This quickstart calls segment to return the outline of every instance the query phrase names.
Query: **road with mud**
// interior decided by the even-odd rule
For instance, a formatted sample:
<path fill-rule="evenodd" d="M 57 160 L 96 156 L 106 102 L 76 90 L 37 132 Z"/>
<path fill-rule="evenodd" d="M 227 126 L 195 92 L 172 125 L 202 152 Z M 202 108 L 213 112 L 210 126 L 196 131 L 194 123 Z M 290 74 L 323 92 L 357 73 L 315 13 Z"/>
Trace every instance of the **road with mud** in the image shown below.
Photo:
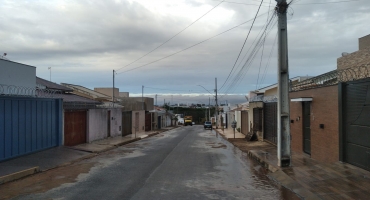
<path fill-rule="evenodd" d="M 76 163 L 37 174 L 27 178 L 6 184 L 0 186 L 0 199 L 14 198 L 19 199 L 158 199 L 192 199 L 300 199 L 291 192 L 281 187 L 266 177 L 267 171 L 236 148 L 210 130 L 204 130 L 202 126 L 188 126 L 179 128 L 114 149 L 91 158 Z"/>

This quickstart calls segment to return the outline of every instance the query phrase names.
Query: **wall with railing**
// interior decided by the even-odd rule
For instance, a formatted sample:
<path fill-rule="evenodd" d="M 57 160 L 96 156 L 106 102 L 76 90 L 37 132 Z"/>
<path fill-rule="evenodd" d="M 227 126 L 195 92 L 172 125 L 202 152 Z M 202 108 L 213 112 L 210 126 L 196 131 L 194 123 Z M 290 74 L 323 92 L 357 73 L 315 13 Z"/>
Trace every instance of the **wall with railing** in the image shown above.
<path fill-rule="evenodd" d="M 351 81 L 358 80 L 370 77 L 370 64 L 366 64 L 368 65 L 363 65 L 355 67 L 339 70 L 334 70 L 330 72 L 320 75 L 292 85 L 291 87 L 291 91 L 299 91 L 309 89 L 333 85 L 339 84 L 338 83 Z"/>

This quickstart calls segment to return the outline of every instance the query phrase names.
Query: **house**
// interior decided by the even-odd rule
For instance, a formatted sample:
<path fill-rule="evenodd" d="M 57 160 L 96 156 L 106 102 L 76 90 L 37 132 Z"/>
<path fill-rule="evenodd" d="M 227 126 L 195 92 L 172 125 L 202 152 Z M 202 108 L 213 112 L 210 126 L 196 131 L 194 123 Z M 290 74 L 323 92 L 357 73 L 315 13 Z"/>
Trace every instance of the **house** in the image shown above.
<path fill-rule="evenodd" d="M 28 92 L 28 95 L 32 95 L 35 96 L 36 80 L 36 67 L 20 63 L 15 62 L 5 59 L 0 59 L 0 65 L 1 69 L 0 78 L 0 94 L 12 94 L 17 95 L 17 93 L 23 92 L 24 94 Z M 28 91 L 25 91 L 27 87 Z"/>
<path fill-rule="evenodd" d="M 276 83 L 256 90 L 254 91 L 250 91 L 248 97 L 249 102 L 248 115 L 248 122 L 249 128 L 257 137 L 259 141 L 266 141 L 276 145 L 277 143 L 277 112 L 278 84 Z M 299 76 L 290 79 L 290 86 L 297 84 L 312 77 L 310 76 Z"/>
<path fill-rule="evenodd" d="M 118 106 L 122 107 L 122 135 L 137 134 L 143 133 L 146 131 L 151 131 L 153 128 L 153 119 L 152 115 L 149 111 L 153 109 L 154 99 L 147 97 L 130 97 L 128 92 L 120 92 L 118 88 L 114 88 L 114 95 L 115 93 L 114 101 L 114 105 L 118 105 Z M 97 87 L 93 90 L 98 94 L 102 94 L 107 97 L 111 102 L 113 98 L 113 88 L 105 87 Z"/>
<path fill-rule="evenodd" d="M 66 83 L 61 83 L 61 85 L 69 88 L 73 90 L 73 92 L 72 93 L 80 96 L 95 100 L 101 102 L 112 102 L 111 97 L 110 96 L 90 89 L 79 85 L 77 85 Z"/>
<path fill-rule="evenodd" d="M 154 106 L 154 109 L 149 112 L 153 113 L 153 129 L 162 129 L 162 128 L 171 126 L 173 124 L 172 122 L 173 114 L 171 114 L 164 108 L 156 106 Z"/>
<path fill-rule="evenodd" d="M 0 145 L 0 161 L 36 152 L 61 145 L 63 136 L 62 131 L 62 99 L 58 98 L 50 98 L 54 93 L 36 88 L 36 67 L 31 66 L 15 62 L 1 58 L 0 61 Z M 47 99 L 45 96 L 49 96 Z"/>
<path fill-rule="evenodd" d="M 359 39 L 359 50 L 350 54 L 344 52 L 337 62 L 337 70 L 332 71 L 312 78 L 293 85 L 292 90 L 289 95 L 291 100 L 290 104 L 291 130 L 291 147 L 293 151 L 306 153 L 316 160 L 327 162 L 333 162 L 342 161 L 370 171 L 370 110 L 368 105 L 370 105 L 370 34 Z"/>
<path fill-rule="evenodd" d="M 122 108 L 116 105 L 115 107 L 103 104 L 109 101 L 109 97 L 89 89 L 82 86 L 64 83 L 61 85 L 39 78 L 38 79 L 38 85 L 44 86 L 48 89 L 57 89 L 61 92 L 56 96 L 63 99 L 64 127 L 64 146 L 74 146 L 79 144 L 88 143 L 97 140 L 122 135 Z"/>

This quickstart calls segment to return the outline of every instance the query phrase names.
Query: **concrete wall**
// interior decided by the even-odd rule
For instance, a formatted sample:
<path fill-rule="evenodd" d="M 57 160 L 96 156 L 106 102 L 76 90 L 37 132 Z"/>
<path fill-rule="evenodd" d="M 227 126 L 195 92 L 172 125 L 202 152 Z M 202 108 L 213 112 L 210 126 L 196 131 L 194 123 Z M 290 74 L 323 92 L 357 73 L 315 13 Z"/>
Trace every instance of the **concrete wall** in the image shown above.
<path fill-rule="evenodd" d="M 141 105 L 141 102 L 144 101 L 144 108 L 146 111 L 150 111 L 154 109 L 154 98 L 146 97 L 129 97 L 129 98 L 134 100 L 138 102 L 140 102 L 139 104 Z M 141 110 L 141 107 L 140 108 Z"/>
<path fill-rule="evenodd" d="M 6 60 L 0 59 L 0 84 L 18 86 L 35 89 L 36 87 L 36 67 L 31 66 L 14 62 Z M 6 89 L 3 93 L 7 93 Z"/>
<path fill-rule="evenodd" d="M 368 49 L 363 49 L 355 52 L 348 55 L 343 56 L 337 59 L 337 68 L 338 70 L 355 67 L 366 65 L 369 65 L 370 63 L 370 48 L 366 48 Z"/>
<path fill-rule="evenodd" d="M 339 161 L 339 136 L 338 119 L 339 121 L 338 112 L 338 86 L 332 86 L 319 88 L 290 93 L 290 98 L 310 97 L 314 98 L 311 104 L 311 157 L 314 159 L 325 162 L 334 162 Z M 303 152 L 303 122 L 302 117 L 303 113 L 302 102 L 290 102 L 290 116 L 294 123 L 291 123 L 291 136 L 292 138 L 291 147 L 293 151 Z M 324 124 L 324 129 L 319 129 L 319 124 Z"/>
<path fill-rule="evenodd" d="M 111 137 L 122 135 L 122 110 L 123 109 L 119 108 L 112 109 L 114 108 L 107 110 L 111 111 L 111 134 L 110 132 Z M 113 116 L 113 120 L 112 118 Z"/>
<path fill-rule="evenodd" d="M 132 134 L 135 134 L 135 130 L 137 134 L 145 132 L 145 110 L 141 110 L 139 111 L 132 111 Z M 138 114 L 138 120 L 137 122 L 136 114 Z M 137 128 L 136 130 L 134 129 Z"/>
<path fill-rule="evenodd" d="M 361 38 L 359 38 L 359 50 L 361 50 L 365 49 L 370 48 L 370 34 Z"/>
<path fill-rule="evenodd" d="M 119 92 L 119 97 L 129 97 L 129 92 Z"/>
<path fill-rule="evenodd" d="M 113 99 L 113 89 L 111 88 L 94 88 L 94 91 L 104 94 L 110 97 L 111 97 L 112 101 Z M 119 97 L 119 90 L 118 88 L 114 88 L 114 90 L 115 98 Z"/>
<path fill-rule="evenodd" d="M 91 142 L 97 140 L 103 139 L 108 137 L 108 111 L 112 112 L 109 121 L 110 119 L 110 136 L 112 137 L 121 135 L 122 121 L 122 111 L 119 107 L 114 109 L 89 109 L 88 112 L 87 127 L 88 125 L 87 134 L 87 142 Z"/>
<path fill-rule="evenodd" d="M 368 35 L 361 38 L 359 38 L 359 50 L 357 51 L 341 57 L 337 59 L 337 68 L 338 70 L 355 67 L 366 65 L 370 65 L 370 35 Z"/>
<path fill-rule="evenodd" d="M 264 96 L 267 96 L 265 97 L 270 96 L 275 96 L 276 95 L 277 97 L 278 93 L 278 88 L 276 87 L 265 91 Z"/>
<path fill-rule="evenodd" d="M 242 121 L 241 116 L 241 111 L 235 111 L 235 119 L 237 122 L 236 130 L 238 128 L 242 129 L 241 128 L 241 123 L 242 123 L 241 119 Z"/>
<path fill-rule="evenodd" d="M 108 115 L 107 114 L 107 109 L 90 109 L 88 110 L 87 119 L 87 127 L 88 125 L 87 134 L 87 142 L 89 143 L 93 141 L 106 138 L 107 136 L 108 125 L 107 120 Z"/>
<path fill-rule="evenodd" d="M 228 127 L 226 128 L 231 129 L 232 129 L 231 124 L 235 119 L 236 122 L 235 117 L 235 111 L 229 111 L 228 113 L 227 111 L 227 115 L 228 121 L 227 119 L 228 123 Z"/>

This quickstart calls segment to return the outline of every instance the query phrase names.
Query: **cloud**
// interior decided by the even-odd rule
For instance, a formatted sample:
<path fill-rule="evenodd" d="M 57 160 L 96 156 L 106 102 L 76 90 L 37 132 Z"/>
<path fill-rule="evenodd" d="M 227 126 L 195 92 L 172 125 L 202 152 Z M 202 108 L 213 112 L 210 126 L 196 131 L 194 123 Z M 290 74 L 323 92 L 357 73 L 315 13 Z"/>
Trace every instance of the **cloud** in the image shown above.
<path fill-rule="evenodd" d="M 2 0 L 0 10 L 1 14 L 0 21 L 0 44 L 2 51 L 8 53 L 8 58 L 14 61 L 36 66 L 38 76 L 45 78 L 49 77 L 48 67 L 52 67 L 52 81 L 79 84 L 90 88 L 97 87 L 108 87 L 112 85 L 112 69 L 118 70 L 123 73 L 116 76 L 116 84 L 123 92 L 140 93 L 141 85 L 174 90 L 199 90 L 198 84 L 214 89 L 214 78 L 217 77 L 219 87 L 224 83 L 234 63 L 251 26 L 251 21 L 239 27 L 180 53 L 157 62 L 152 62 L 189 47 L 253 18 L 257 11 L 259 1 L 249 1 L 250 5 L 228 3 L 224 2 L 186 30 L 160 48 L 131 65 L 126 66 L 149 52 L 176 34 L 219 3 L 221 1 L 205 0 L 176 0 L 172 1 L 162 0 L 150 1 L 146 0 L 76 1 L 61 0 L 41 1 L 12 1 Z M 358 38 L 369 34 L 368 25 L 370 2 L 366 1 L 339 3 L 298 5 L 301 4 L 327 2 L 323 0 L 317 1 L 308 0 L 295 2 L 289 8 L 288 33 L 290 76 L 316 75 L 336 69 L 336 59 L 344 52 L 356 52 Z M 245 93 L 256 88 L 276 83 L 277 47 L 273 45 L 277 28 L 273 28 L 264 45 L 256 55 L 248 70 L 240 71 L 239 64 L 230 80 L 234 80 L 239 73 L 243 78 L 228 92 Z M 241 57 L 253 46 L 253 42 L 266 22 L 268 9 L 272 10 L 276 2 L 265 1 L 260 11 L 261 16 L 257 18 Z M 162 89 L 153 92 L 164 93 Z M 123 72 L 134 68 L 139 68 L 128 72 Z M 264 55 L 260 56 L 263 48 Z M 150 62 L 154 63 L 142 67 Z"/>

